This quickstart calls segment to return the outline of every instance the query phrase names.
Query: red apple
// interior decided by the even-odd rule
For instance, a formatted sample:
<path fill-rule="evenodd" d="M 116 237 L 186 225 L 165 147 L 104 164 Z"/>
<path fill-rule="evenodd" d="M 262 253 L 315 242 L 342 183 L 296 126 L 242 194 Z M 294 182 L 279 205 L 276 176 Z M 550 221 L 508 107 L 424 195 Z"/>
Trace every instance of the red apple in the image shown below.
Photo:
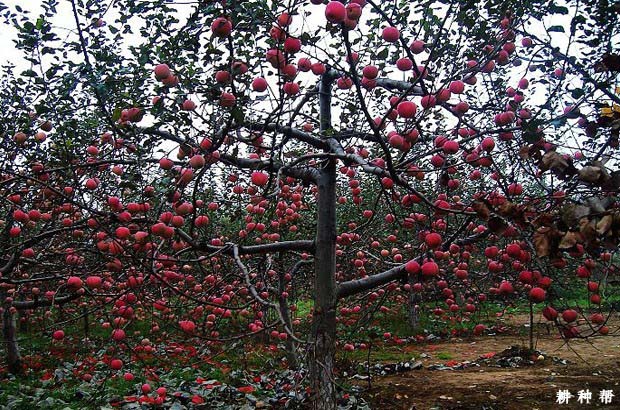
<path fill-rule="evenodd" d="M 112 332 L 112 339 L 115 341 L 121 341 L 125 339 L 126 335 L 125 331 L 122 329 L 114 329 Z"/>
<path fill-rule="evenodd" d="M 67 285 L 70 289 L 75 290 L 82 288 L 83 283 L 81 279 L 76 276 L 72 276 L 67 279 Z"/>
<path fill-rule="evenodd" d="M 398 115 L 404 118 L 412 118 L 416 115 L 417 108 L 416 104 L 410 101 L 402 101 L 402 102 L 398 104 L 397 109 Z"/>
<path fill-rule="evenodd" d="M 425 43 L 423 41 L 419 40 L 415 40 L 409 46 L 411 51 L 415 54 L 419 54 L 423 52 L 425 47 Z"/>
<path fill-rule="evenodd" d="M 514 289 L 511 283 L 507 281 L 502 281 L 499 287 L 499 290 L 500 294 L 505 295 L 512 294 L 514 291 Z"/>
<path fill-rule="evenodd" d="M 413 67 L 413 62 L 408 58 L 401 58 L 397 60 L 396 64 L 397 68 L 401 71 L 408 71 L 412 69 Z"/>
<path fill-rule="evenodd" d="M 190 159 L 189 163 L 192 168 L 197 169 L 204 167 L 206 163 L 206 161 L 203 155 L 197 154 L 193 156 Z"/>
<path fill-rule="evenodd" d="M 283 49 L 284 47 L 284 51 L 290 54 L 296 53 L 296 52 L 300 51 L 301 47 L 301 40 L 300 40 L 296 38 L 288 37 L 284 42 Z"/>
<path fill-rule="evenodd" d="M 542 313 L 545 318 L 549 321 L 553 321 L 558 317 L 558 313 L 553 307 L 549 306 L 543 308 Z"/>
<path fill-rule="evenodd" d="M 236 99 L 234 95 L 226 92 L 222 92 L 220 96 L 220 106 L 225 107 L 231 107 L 235 105 L 236 101 Z"/>
<path fill-rule="evenodd" d="M 599 325 L 604 323 L 605 321 L 605 317 L 600 313 L 595 313 L 591 315 L 590 319 L 592 323 Z"/>
<path fill-rule="evenodd" d="M 55 340 L 62 340 L 65 336 L 65 334 L 63 330 L 57 330 L 53 332 L 52 337 Z"/>
<path fill-rule="evenodd" d="M 168 65 L 166 64 L 158 64 L 154 69 L 154 73 L 157 80 L 162 80 L 170 76 L 171 75 L 171 71 Z"/>
<path fill-rule="evenodd" d="M 400 33 L 398 29 L 394 27 L 387 27 L 383 29 L 382 34 L 382 38 L 386 41 L 392 43 L 397 42 L 400 36 Z"/>
<path fill-rule="evenodd" d="M 368 79 L 375 79 L 378 75 L 378 69 L 377 67 L 372 65 L 367 65 L 369 66 L 364 67 L 362 71 L 363 76 Z"/>
<path fill-rule="evenodd" d="M 405 265 L 405 271 L 410 274 L 417 274 L 420 270 L 420 264 L 415 260 L 409 260 Z"/>
<path fill-rule="evenodd" d="M 287 95 L 292 96 L 296 95 L 300 92 L 300 87 L 298 83 L 294 82 L 288 82 L 283 85 L 283 90 Z"/>
<path fill-rule="evenodd" d="M 328 21 L 334 24 L 339 24 L 344 22 L 346 15 L 346 9 L 345 5 L 338 1 L 330 1 L 327 5 L 325 11 L 325 16 Z"/>
<path fill-rule="evenodd" d="M 266 185 L 269 179 L 269 178 L 268 174 L 262 172 L 256 171 L 251 174 L 251 180 L 253 184 L 258 186 L 262 186 Z"/>
<path fill-rule="evenodd" d="M 189 333 L 193 333 L 195 330 L 196 326 L 194 322 L 193 321 L 185 320 L 183 321 L 179 321 L 179 325 L 184 332 Z"/>
<path fill-rule="evenodd" d="M 571 309 L 568 309 L 562 312 L 562 318 L 565 322 L 570 323 L 576 320 L 578 316 L 578 314 L 575 310 Z"/>
<path fill-rule="evenodd" d="M 232 25 L 231 21 L 224 17 L 217 17 L 213 22 L 211 26 L 211 30 L 214 36 L 220 38 L 229 36 L 232 30 Z"/>
<path fill-rule="evenodd" d="M 217 72 L 216 71 L 215 78 L 216 82 L 220 84 L 226 84 L 230 83 L 232 78 L 230 72 L 225 70 L 221 70 Z"/>
<path fill-rule="evenodd" d="M 438 248 L 442 243 L 442 236 L 437 233 L 433 232 L 427 234 L 424 239 L 427 246 L 432 249 Z"/>
<path fill-rule="evenodd" d="M 114 370 L 119 370 L 122 368 L 123 364 L 122 360 L 118 359 L 114 359 L 110 361 L 110 367 Z"/>
<path fill-rule="evenodd" d="M 545 290 L 539 287 L 535 287 L 530 290 L 529 294 L 529 298 L 532 302 L 537 303 L 539 303 L 545 300 L 546 296 L 546 294 Z"/>
<path fill-rule="evenodd" d="M 359 4 L 355 3 L 349 3 L 346 7 L 347 18 L 353 20 L 358 20 L 361 16 L 362 12 L 362 8 Z"/>
<path fill-rule="evenodd" d="M 435 276 L 439 274 L 439 266 L 433 261 L 426 261 L 421 267 L 421 271 L 424 276 Z"/>
<path fill-rule="evenodd" d="M 99 276 L 88 276 L 86 280 L 86 285 L 91 289 L 96 289 L 101 287 L 102 283 L 102 278 Z"/>
<path fill-rule="evenodd" d="M 266 90 L 267 90 L 268 85 L 266 80 L 262 77 L 256 77 L 252 82 L 252 89 L 255 91 L 262 92 Z"/>

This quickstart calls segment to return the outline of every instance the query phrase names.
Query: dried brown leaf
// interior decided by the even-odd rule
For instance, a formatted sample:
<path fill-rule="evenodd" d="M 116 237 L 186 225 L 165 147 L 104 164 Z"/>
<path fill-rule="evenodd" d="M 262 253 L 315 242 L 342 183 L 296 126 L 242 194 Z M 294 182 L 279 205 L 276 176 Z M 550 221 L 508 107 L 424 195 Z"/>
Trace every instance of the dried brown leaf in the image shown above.
<path fill-rule="evenodd" d="M 613 216 L 611 215 L 605 215 L 600 219 L 596 225 L 596 231 L 599 235 L 603 235 L 605 234 L 611 229 L 613 221 Z"/>
<path fill-rule="evenodd" d="M 555 219 L 553 214 L 546 212 L 544 213 L 538 214 L 534 220 L 533 219 L 532 224 L 539 227 L 552 225 Z"/>
<path fill-rule="evenodd" d="M 503 216 L 513 216 L 515 211 L 517 207 L 514 203 L 507 201 L 497 207 L 497 213 Z"/>
<path fill-rule="evenodd" d="M 586 166 L 578 171 L 578 175 L 579 179 L 585 182 L 590 183 L 597 183 L 603 174 L 601 167 L 591 166 Z"/>
<path fill-rule="evenodd" d="M 489 218 L 488 223 L 489 230 L 494 233 L 500 235 L 504 233 L 508 226 L 506 222 L 501 218 L 497 216 L 494 216 Z"/>
<path fill-rule="evenodd" d="M 491 212 L 489 208 L 484 202 L 480 201 L 475 201 L 472 205 L 473 210 L 483 219 L 487 220 L 489 218 L 490 212 Z"/>
<path fill-rule="evenodd" d="M 550 246 L 551 242 L 549 236 L 552 229 L 549 227 L 542 227 L 537 229 L 533 236 L 532 240 L 538 257 L 544 257 L 550 255 Z"/>
<path fill-rule="evenodd" d="M 580 225 L 580 233 L 582 234 L 583 238 L 586 243 L 590 243 L 597 240 L 597 236 L 596 223 L 592 220 L 582 219 Z"/>
<path fill-rule="evenodd" d="M 523 160 L 527 160 L 530 159 L 531 155 L 530 154 L 530 146 L 526 146 L 528 145 L 520 147 L 519 151 L 519 155 Z"/>
<path fill-rule="evenodd" d="M 590 214 L 590 209 L 588 206 L 573 204 L 566 204 L 561 210 L 561 218 L 564 223 L 569 227 L 576 227 L 581 219 L 581 218 L 586 217 Z"/>
<path fill-rule="evenodd" d="M 558 246 L 560 250 L 561 249 L 569 249 L 574 247 L 577 243 L 580 243 L 584 240 L 579 232 L 576 232 L 568 231 L 562 238 Z"/>
<path fill-rule="evenodd" d="M 610 179 L 601 187 L 605 190 L 610 191 L 616 190 L 620 188 L 620 171 L 613 171 L 610 175 Z"/>
<path fill-rule="evenodd" d="M 549 151 L 544 154 L 540 162 L 539 167 L 543 172 L 550 169 L 555 172 L 562 173 L 567 169 L 569 165 L 567 161 L 563 156 L 558 153 L 554 151 Z"/>

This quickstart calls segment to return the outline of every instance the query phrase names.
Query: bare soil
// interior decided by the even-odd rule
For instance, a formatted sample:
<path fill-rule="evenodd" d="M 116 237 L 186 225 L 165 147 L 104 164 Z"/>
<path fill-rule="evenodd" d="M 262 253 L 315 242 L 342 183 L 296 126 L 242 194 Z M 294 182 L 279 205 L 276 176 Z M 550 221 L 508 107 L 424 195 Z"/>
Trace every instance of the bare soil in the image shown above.
<path fill-rule="evenodd" d="M 609 323 L 611 331 L 609 335 L 587 339 L 572 339 L 568 345 L 554 328 L 547 332 L 546 326 L 539 326 L 535 349 L 543 353 L 544 358 L 538 357 L 534 364 L 513 368 L 497 367 L 492 359 L 478 367 L 468 367 L 458 370 L 429 370 L 428 367 L 434 364 L 452 365 L 466 361 L 474 362 L 483 355 L 498 354 L 514 345 L 528 347 L 527 332 L 523 331 L 522 324 L 527 321 L 525 317 L 513 318 L 514 334 L 481 337 L 470 339 L 457 339 L 431 344 L 410 345 L 404 348 L 418 359 L 424 352 L 428 357 L 419 358 L 424 365 L 424 369 L 386 376 L 374 376 L 371 381 L 371 387 L 364 395 L 374 409 L 487 409 L 515 410 L 528 409 L 573 409 L 596 408 L 620 409 L 620 320 L 617 316 Z M 567 404 L 557 404 L 557 391 L 566 389 L 574 395 Z M 603 404 L 599 399 L 600 390 L 612 390 L 615 395 L 610 404 Z M 578 402 L 577 397 L 580 390 L 589 390 L 593 395 L 589 404 Z M 369 385 L 364 381 L 359 381 L 360 386 Z"/>

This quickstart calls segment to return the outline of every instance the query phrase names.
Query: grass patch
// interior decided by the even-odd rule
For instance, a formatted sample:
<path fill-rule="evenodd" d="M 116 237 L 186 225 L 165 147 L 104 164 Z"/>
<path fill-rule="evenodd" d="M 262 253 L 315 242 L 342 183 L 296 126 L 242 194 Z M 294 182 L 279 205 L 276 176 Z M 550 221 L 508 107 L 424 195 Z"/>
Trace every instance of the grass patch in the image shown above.
<path fill-rule="evenodd" d="M 311 312 L 314 306 L 314 301 L 311 299 L 306 299 L 302 300 L 298 300 L 296 304 L 297 308 L 296 312 L 295 312 L 297 317 L 304 318 L 305 318 L 312 313 Z"/>
<path fill-rule="evenodd" d="M 436 355 L 437 358 L 441 360 L 449 360 L 453 359 L 453 355 L 451 353 L 445 352 L 437 352 Z"/>
<path fill-rule="evenodd" d="M 337 352 L 337 359 L 348 361 L 355 363 L 362 363 L 368 361 L 370 353 L 370 363 L 388 363 L 409 361 L 415 359 L 415 355 L 410 352 L 406 352 L 399 348 L 390 346 L 378 346 L 370 349 L 370 352 L 367 350 L 362 350 L 358 349 L 350 352 Z"/>

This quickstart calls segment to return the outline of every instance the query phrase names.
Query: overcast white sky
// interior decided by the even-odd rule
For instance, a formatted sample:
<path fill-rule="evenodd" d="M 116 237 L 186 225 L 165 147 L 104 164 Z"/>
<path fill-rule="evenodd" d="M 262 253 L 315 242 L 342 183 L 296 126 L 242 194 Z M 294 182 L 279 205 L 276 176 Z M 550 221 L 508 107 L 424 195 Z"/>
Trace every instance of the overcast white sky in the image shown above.
<path fill-rule="evenodd" d="M 15 29 L 0 26 L 0 65 L 9 60 L 19 66 L 20 62 L 14 47 Z M 65 0 L 59 2 L 58 11 L 58 17 L 53 23 L 56 28 L 64 28 L 68 30 L 74 30 L 75 27 L 71 11 L 71 3 Z M 30 0 L 26 1 L 20 0 L 0 0 L 0 2 L 7 5 L 13 11 L 16 5 L 30 12 L 34 21 L 42 11 L 41 4 L 42 0 Z M 567 25 L 569 21 L 569 16 L 554 16 L 553 20 L 547 20 L 548 25 L 559 24 Z M 181 11 L 190 10 L 194 5 L 185 3 L 176 7 Z M 554 37 L 560 47 L 564 36 L 559 33 L 555 33 Z M 323 6 L 311 6 L 310 10 L 315 11 L 322 10 Z M 114 19 L 114 15 L 106 15 L 106 20 Z M 322 24 L 323 17 L 318 15 L 320 24 Z"/>
<path fill-rule="evenodd" d="M 29 68 L 29 64 L 25 61 L 20 53 L 14 48 L 15 28 L 7 27 L 0 24 L 0 66 L 9 62 L 17 67 L 17 73 Z M 71 2 L 67 0 L 61 0 L 59 3 L 57 16 L 52 22 L 57 33 L 64 31 L 68 34 L 75 32 L 75 25 L 71 9 Z M 42 11 L 41 0 L 0 0 L 0 3 L 7 5 L 12 11 L 17 6 L 29 11 L 34 22 Z M 313 13 L 306 22 L 313 26 L 324 26 L 325 22 L 323 14 L 324 6 L 318 6 L 308 5 L 307 9 Z M 563 16 L 557 15 L 544 19 L 547 27 L 560 24 L 568 28 L 572 15 Z M 552 33 L 553 43 L 565 51 L 568 44 L 567 34 L 561 33 Z M 523 76 L 529 76 L 524 66 L 514 68 L 509 74 L 515 87 L 519 79 Z M 180 1 L 181 5 L 177 5 L 179 19 L 182 20 L 195 5 L 191 2 Z M 528 27 L 534 32 L 540 32 L 542 37 L 547 36 L 540 22 Z M 537 99 L 537 87 L 533 86 L 528 91 L 530 101 Z M 110 22 L 114 21 L 115 15 L 109 13 L 104 19 Z M 303 47 L 308 53 L 319 52 L 311 47 Z M 436 2 L 437 8 L 442 3 Z M 516 38 L 518 44 L 521 38 Z M 564 3 L 560 0 L 559 5 Z M 298 80 L 304 77 L 300 76 Z"/>
<path fill-rule="evenodd" d="M 14 47 L 15 29 L 11 27 L 6 27 L 0 26 L 0 64 L 4 64 L 9 61 L 18 68 L 17 73 L 28 68 L 28 64 Z M 71 2 L 67 0 L 63 0 L 59 2 L 57 17 L 52 22 L 58 34 L 65 30 L 69 34 L 74 31 L 75 25 L 71 10 Z M 4 4 L 6 4 L 13 11 L 17 5 L 31 13 L 33 23 L 42 11 L 41 4 L 42 0 L 31 0 L 27 1 L 19 0 L 0 0 Z M 325 6 L 316 6 L 310 5 L 306 8 L 314 13 L 310 17 L 309 25 L 324 25 L 323 11 Z M 188 15 L 188 11 L 196 6 L 190 2 L 182 2 L 176 7 L 180 12 L 179 18 L 183 21 L 183 15 Z M 567 26 L 571 16 L 554 16 L 553 20 L 547 19 L 547 25 L 562 24 Z M 564 51 L 567 43 L 565 33 L 553 33 L 554 41 Z M 521 76 L 526 75 L 523 71 L 525 66 L 514 69 L 515 83 L 519 80 Z M 110 22 L 116 17 L 112 14 L 109 14 L 103 17 Z M 309 52 L 321 52 L 310 47 L 303 47 Z M 531 88 L 530 93 L 535 92 Z"/>

